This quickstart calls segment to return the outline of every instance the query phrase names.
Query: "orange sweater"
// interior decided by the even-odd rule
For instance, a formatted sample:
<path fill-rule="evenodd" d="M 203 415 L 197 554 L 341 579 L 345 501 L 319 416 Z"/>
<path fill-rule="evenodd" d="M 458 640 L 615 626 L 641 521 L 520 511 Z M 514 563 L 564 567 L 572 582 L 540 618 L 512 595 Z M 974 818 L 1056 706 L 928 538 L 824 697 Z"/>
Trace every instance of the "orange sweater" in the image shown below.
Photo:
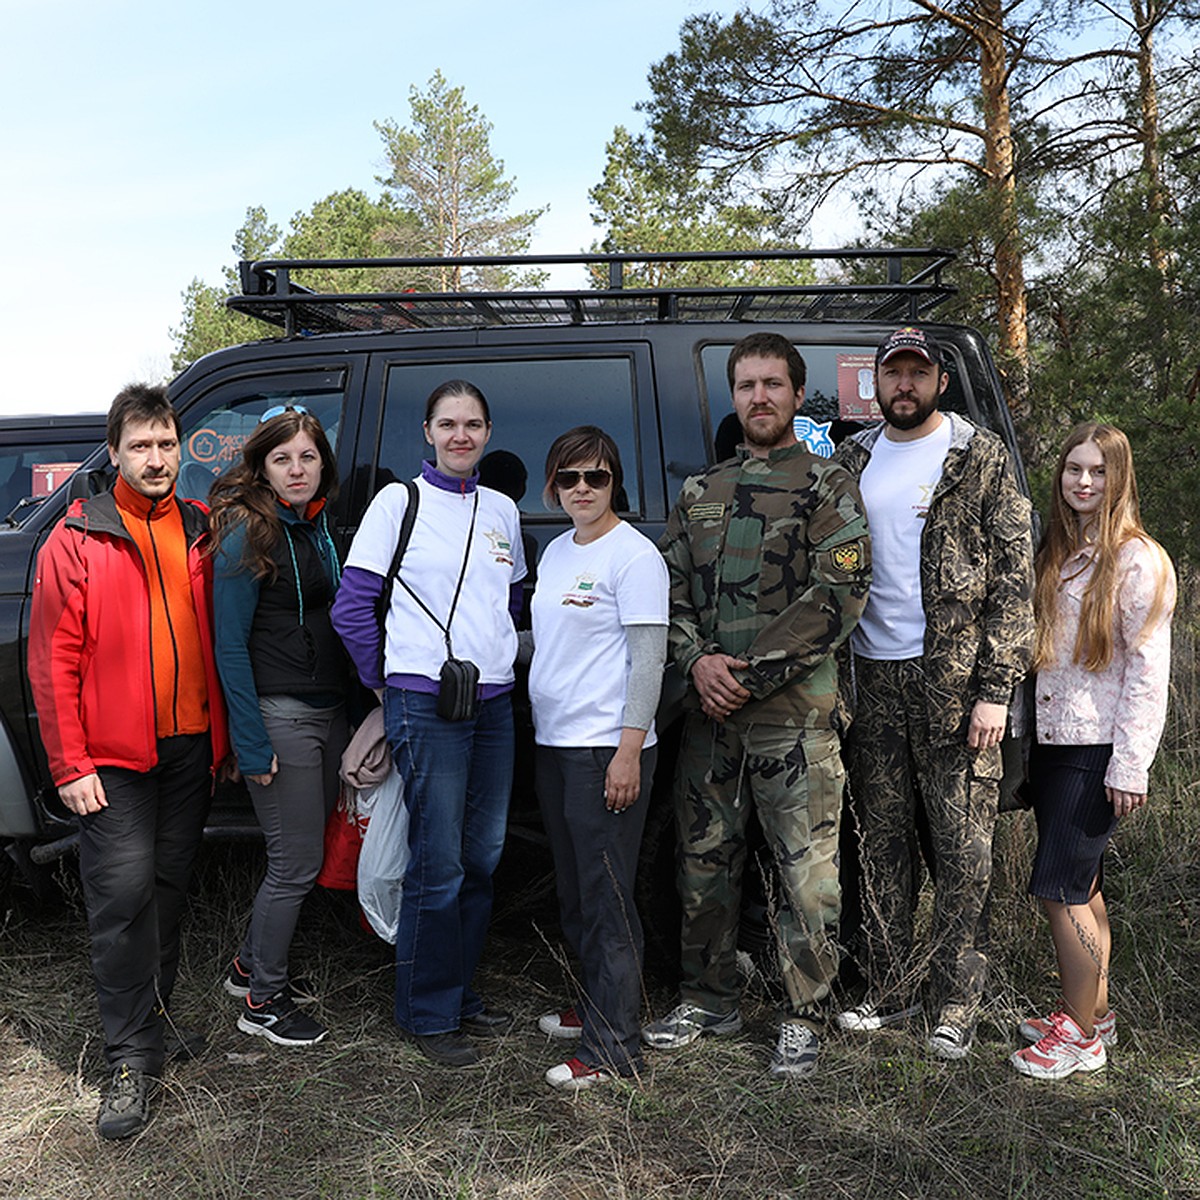
<path fill-rule="evenodd" d="M 142 495 L 119 477 L 113 493 L 124 525 L 138 546 L 145 568 L 150 610 L 151 649 L 158 737 L 202 733 L 209 729 L 208 699 L 199 626 L 195 612 L 189 578 L 186 543 L 180 511 L 173 492 L 156 502 Z"/>

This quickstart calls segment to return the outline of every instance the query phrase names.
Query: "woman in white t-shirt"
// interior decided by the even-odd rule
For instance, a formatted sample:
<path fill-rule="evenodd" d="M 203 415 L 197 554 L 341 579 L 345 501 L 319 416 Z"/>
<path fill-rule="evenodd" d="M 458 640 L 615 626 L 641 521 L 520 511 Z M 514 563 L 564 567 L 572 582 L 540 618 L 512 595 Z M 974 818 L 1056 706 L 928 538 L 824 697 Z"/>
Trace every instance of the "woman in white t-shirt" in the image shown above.
<path fill-rule="evenodd" d="M 542 555 L 532 609 L 535 646 L 529 684 L 536 739 L 535 783 L 554 858 L 562 929 L 580 965 L 576 1002 L 567 1009 L 540 1017 L 539 1027 L 553 1038 L 581 1038 L 578 1054 L 545 1073 L 551 1086 L 573 1091 L 635 1073 L 639 1067 L 642 930 L 633 899 L 634 880 L 656 759 L 654 721 L 665 662 L 668 616 L 668 574 L 656 546 L 619 518 L 615 499 L 622 491 L 622 467 L 614 439 L 594 426 L 580 426 L 558 437 L 547 454 L 545 500 L 571 517 L 574 528 L 553 541 Z"/>
<path fill-rule="evenodd" d="M 513 613 L 519 610 L 525 567 L 517 508 L 509 498 L 479 484 L 477 467 L 492 430 L 488 404 L 478 387 L 453 379 L 435 389 L 427 403 L 423 434 L 435 453 L 413 485 L 388 484 L 371 500 L 351 547 L 331 616 L 364 685 L 382 694 L 386 733 L 405 791 L 411 856 L 404 881 L 396 942 L 395 1021 L 429 1059 L 446 1066 L 467 1066 L 480 1056 L 469 1036 L 488 1037 L 508 1031 L 512 1015 L 487 1006 L 471 985 L 492 910 L 492 876 L 503 846 L 513 770 L 514 738 L 511 697 L 517 641 Z M 441 675 L 450 655 L 478 668 L 474 713 L 449 712 Z M 388 584 L 410 495 L 417 501 L 416 513 L 381 629 L 378 608 Z"/>

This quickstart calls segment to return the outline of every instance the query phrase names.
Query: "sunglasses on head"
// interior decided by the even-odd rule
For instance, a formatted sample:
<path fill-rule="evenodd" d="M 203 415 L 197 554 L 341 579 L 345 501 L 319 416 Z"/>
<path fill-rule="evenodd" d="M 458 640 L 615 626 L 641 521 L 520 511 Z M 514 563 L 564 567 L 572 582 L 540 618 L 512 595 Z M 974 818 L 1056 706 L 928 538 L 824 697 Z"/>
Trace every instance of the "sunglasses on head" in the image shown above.
<path fill-rule="evenodd" d="M 586 470 L 570 469 L 559 470 L 555 474 L 554 479 L 555 487 L 566 491 L 575 488 L 582 478 L 589 488 L 600 489 L 609 485 L 613 474 L 607 469 L 599 468 Z"/>
<path fill-rule="evenodd" d="M 261 416 L 259 420 L 259 424 L 263 424 L 274 418 L 282 415 L 288 412 L 294 412 L 298 414 L 308 414 L 308 409 L 302 405 L 288 403 L 273 406 L 267 409 Z"/>

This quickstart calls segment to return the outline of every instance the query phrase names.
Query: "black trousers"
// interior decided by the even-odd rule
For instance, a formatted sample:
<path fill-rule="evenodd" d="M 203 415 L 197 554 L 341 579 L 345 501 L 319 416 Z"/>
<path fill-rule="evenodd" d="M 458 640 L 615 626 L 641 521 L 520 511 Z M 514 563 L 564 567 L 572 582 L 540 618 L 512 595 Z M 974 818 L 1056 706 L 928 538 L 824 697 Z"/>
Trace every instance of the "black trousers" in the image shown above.
<path fill-rule="evenodd" d="M 109 1067 L 125 1063 L 154 1075 L 160 1073 L 163 1060 L 163 1016 L 174 985 L 179 955 L 180 921 L 211 798 L 211 743 L 208 733 L 159 739 L 157 765 L 146 773 L 105 766 L 97 770 L 107 798 L 107 808 L 80 818 L 80 869 L 91 937 L 91 958 Z"/>
<path fill-rule="evenodd" d="M 651 794 L 657 746 L 641 751 L 641 791 L 635 804 L 619 814 L 606 810 L 603 783 L 615 747 L 569 748 L 538 746 L 535 758 L 535 784 L 554 859 L 562 932 L 580 967 L 575 1005 L 584 1024 L 578 1057 L 590 1067 L 603 1067 L 628 1076 L 640 1067 L 640 1021 L 643 932 L 633 896 L 638 856 Z"/>

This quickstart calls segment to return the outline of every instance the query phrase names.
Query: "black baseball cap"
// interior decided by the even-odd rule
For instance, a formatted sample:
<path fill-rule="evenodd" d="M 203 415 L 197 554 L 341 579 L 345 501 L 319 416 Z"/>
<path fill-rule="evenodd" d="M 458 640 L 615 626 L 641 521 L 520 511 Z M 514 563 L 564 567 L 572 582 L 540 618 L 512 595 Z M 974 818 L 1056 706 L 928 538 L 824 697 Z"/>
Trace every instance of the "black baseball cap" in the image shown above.
<path fill-rule="evenodd" d="M 877 368 L 896 354 L 905 352 L 916 353 L 932 365 L 943 367 L 943 357 L 940 345 L 932 336 L 915 327 L 907 326 L 894 331 L 881 343 L 876 352 L 875 363 Z"/>

